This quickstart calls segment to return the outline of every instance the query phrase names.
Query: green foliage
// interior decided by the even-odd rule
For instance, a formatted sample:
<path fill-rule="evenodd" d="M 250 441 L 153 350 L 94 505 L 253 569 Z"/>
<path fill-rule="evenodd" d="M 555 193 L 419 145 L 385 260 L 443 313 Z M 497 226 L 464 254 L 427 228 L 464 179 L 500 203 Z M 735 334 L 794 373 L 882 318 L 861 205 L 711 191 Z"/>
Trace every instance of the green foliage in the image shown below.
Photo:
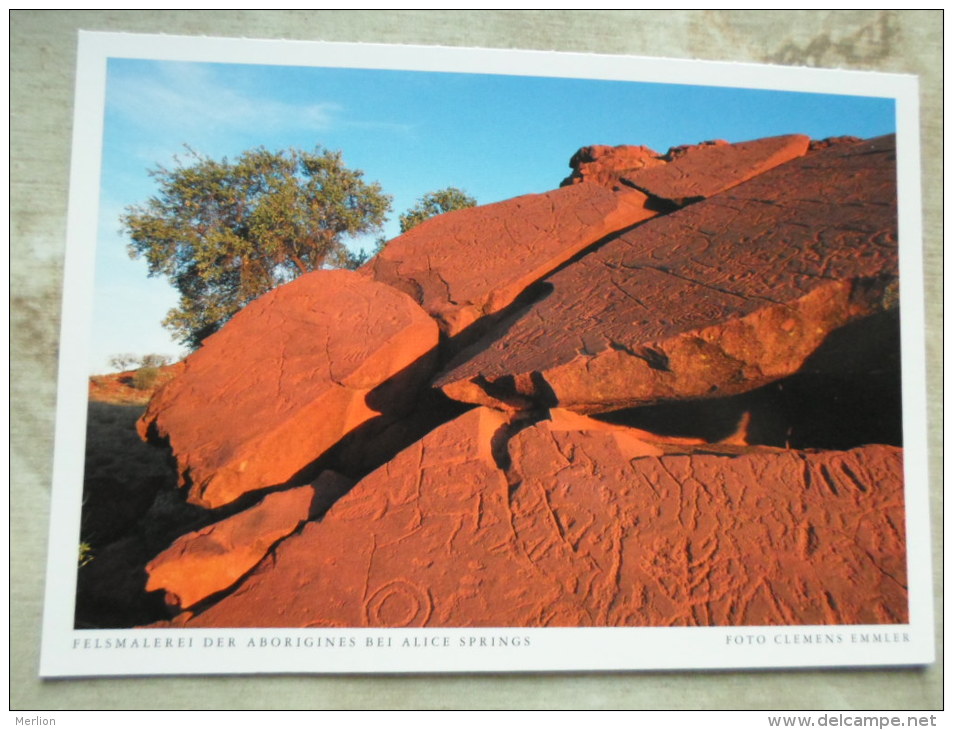
<path fill-rule="evenodd" d="M 405 233 L 426 220 L 440 214 L 471 207 L 477 206 L 477 200 L 458 188 L 449 187 L 444 189 L 426 194 L 417 201 L 416 205 L 399 217 L 401 233 Z"/>
<path fill-rule="evenodd" d="M 194 348 L 252 300 L 271 289 L 311 270 L 355 265 L 342 239 L 379 230 L 390 208 L 391 197 L 383 193 L 378 183 L 364 183 L 362 171 L 345 168 L 341 153 L 317 148 L 312 152 L 291 149 L 275 152 L 259 148 L 242 153 L 236 161 L 217 161 L 189 150 L 188 165 L 177 160 L 175 169 L 158 168 L 149 172 L 158 184 L 159 193 L 141 205 L 128 207 L 121 219 L 124 233 L 130 237 L 129 256 L 146 259 L 150 276 L 165 276 L 180 293 L 179 305 L 170 311 L 163 323 L 181 343 Z"/>
<path fill-rule="evenodd" d="M 387 242 L 384 237 L 379 237 L 376 241 L 374 249 L 369 252 L 362 247 L 359 252 L 350 256 L 350 261 L 346 264 L 346 268 L 352 269 L 356 269 L 363 265 L 382 251 Z"/>
<path fill-rule="evenodd" d="M 154 366 L 147 366 L 137 369 L 132 377 L 131 382 L 132 386 L 139 390 L 149 390 L 154 386 L 160 374 L 159 368 Z"/>
<path fill-rule="evenodd" d="M 135 370 L 130 379 L 130 384 L 135 388 L 141 390 L 149 390 L 154 387 L 161 374 L 161 368 L 168 365 L 173 361 L 170 356 L 153 353 L 139 356 L 127 353 L 111 356 L 109 362 L 112 367 L 120 371 Z"/>

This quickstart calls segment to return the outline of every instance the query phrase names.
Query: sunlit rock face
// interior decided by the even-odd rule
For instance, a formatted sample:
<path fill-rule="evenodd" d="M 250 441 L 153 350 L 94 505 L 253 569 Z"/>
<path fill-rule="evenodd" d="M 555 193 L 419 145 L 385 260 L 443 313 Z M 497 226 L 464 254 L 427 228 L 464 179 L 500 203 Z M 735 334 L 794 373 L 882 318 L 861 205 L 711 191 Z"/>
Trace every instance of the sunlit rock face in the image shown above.
<path fill-rule="evenodd" d="M 707 142 L 658 153 L 641 146 L 585 147 L 572 158 L 572 173 L 559 189 L 437 216 L 398 238 L 358 272 L 318 271 L 255 300 L 186 361 L 179 375 L 156 394 L 140 424 L 140 434 L 167 448 L 178 469 L 181 493 L 191 504 L 174 536 L 146 560 L 150 590 L 166 600 L 153 626 L 397 627 L 402 626 L 683 626 L 902 623 L 908 619 L 900 409 L 896 177 L 893 138 L 816 140 L 790 135 L 741 143 Z"/>
<path fill-rule="evenodd" d="M 384 412 L 398 411 L 413 404 L 416 388 L 429 374 L 438 335 L 436 324 L 406 295 L 351 271 L 315 271 L 254 300 L 186 360 L 183 372 L 157 393 L 139 424 L 140 433 L 157 440 L 168 439 L 191 502 L 212 508 L 226 505 L 246 493 L 286 483 L 352 430 Z"/>

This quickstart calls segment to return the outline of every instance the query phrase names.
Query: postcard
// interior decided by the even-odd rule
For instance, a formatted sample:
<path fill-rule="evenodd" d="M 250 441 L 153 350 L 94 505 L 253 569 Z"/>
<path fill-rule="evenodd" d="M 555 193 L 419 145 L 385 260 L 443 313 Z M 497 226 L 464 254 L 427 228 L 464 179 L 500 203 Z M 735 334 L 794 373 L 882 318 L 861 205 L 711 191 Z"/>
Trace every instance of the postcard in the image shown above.
<path fill-rule="evenodd" d="M 51 526 L 41 668 L 44 677 L 199 674 L 592 671 L 916 665 L 934 661 L 928 506 L 917 79 L 902 75 L 601 55 L 82 32 L 79 43 Z"/>

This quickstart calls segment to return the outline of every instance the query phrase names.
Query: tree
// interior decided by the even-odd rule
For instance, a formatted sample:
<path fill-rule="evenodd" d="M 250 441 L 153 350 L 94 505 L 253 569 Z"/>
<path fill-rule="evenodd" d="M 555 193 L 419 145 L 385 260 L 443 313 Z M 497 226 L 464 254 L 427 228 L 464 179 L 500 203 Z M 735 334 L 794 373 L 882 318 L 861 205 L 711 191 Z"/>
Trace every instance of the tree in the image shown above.
<path fill-rule="evenodd" d="M 345 266 L 350 269 L 358 269 L 381 252 L 384 248 L 387 242 L 386 238 L 382 236 L 377 238 L 373 249 L 369 251 L 362 247 L 357 253 L 350 253 L 348 262 Z"/>
<path fill-rule="evenodd" d="M 391 197 L 383 193 L 378 183 L 364 183 L 362 171 L 345 168 L 341 153 L 317 148 L 311 153 L 292 148 L 276 152 L 260 148 L 244 152 L 234 161 L 217 161 L 189 149 L 188 165 L 177 159 L 173 170 L 160 166 L 148 172 L 158 183 L 159 193 L 144 204 L 127 208 L 121 218 L 124 233 L 130 237 L 129 256 L 146 259 L 150 276 L 165 276 L 180 293 L 179 303 L 162 322 L 180 342 L 194 349 L 254 298 L 305 273 L 319 269 L 355 265 L 342 239 L 379 231 L 390 209 Z"/>
<path fill-rule="evenodd" d="M 477 200 L 458 188 L 450 187 L 426 194 L 418 200 L 415 206 L 399 217 L 401 233 L 405 233 L 426 220 L 439 214 L 476 206 Z"/>
<path fill-rule="evenodd" d="M 171 356 L 153 353 L 141 356 L 128 353 L 122 353 L 110 357 L 108 361 L 111 367 L 119 371 L 142 368 L 159 368 L 168 365 L 173 361 Z"/>

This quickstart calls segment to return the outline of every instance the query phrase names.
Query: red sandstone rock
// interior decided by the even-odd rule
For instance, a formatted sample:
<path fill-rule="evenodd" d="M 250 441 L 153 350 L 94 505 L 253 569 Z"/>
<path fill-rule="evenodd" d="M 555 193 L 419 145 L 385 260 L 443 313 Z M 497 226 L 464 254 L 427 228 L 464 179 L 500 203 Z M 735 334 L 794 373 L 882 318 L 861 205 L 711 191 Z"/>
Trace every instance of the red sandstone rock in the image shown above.
<path fill-rule="evenodd" d="M 432 430 L 469 410 L 470 406 L 447 398 L 439 391 L 429 389 L 421 392 L 414 410 L 394 418 L 377 418 L 360 427 L 343 438 L 322 461 L 324 466 L 356 478 L 364 476 L 387 462 L 396 454 L 418 441 Z"/>
<path fill-rule="evenodd" d="M 609 423 L 563 409 L 553 408 L 550 412 L 549 420 L 546 426 L 550 432 L 572 431 L 577 432 L 597 431 L 609 434 L 620 452 L 630 458 L 638 456 L 661 455 L 669 453 L 689 453 L 697 447 L 728 453 L 736 451 L 730 447 L 747 447 L 747 430 L 750 420 L 750 415 L 746 413 L 740 419 L 735 431 L 713 444 L 696 437 L 683 437 L 657 434 L 643 429 Z"/>
<path fill-rule="evenodd" d="M 590 182 L 614 189 L 622 189 L 620 178 L 625 174 L 648 167 L 663 165 L 668 161 L 664 157 L 646 146 L 623 145 L 617 146 L 593 145 L 579 149 L 572 157 L 569 164 L 573 171 L 571 175 L 562 181 L 561 186 Z"/>
<path fill-rule="evenodd" d="M 196 617 L 185 613 L 171 625 L 202 627 L 223 626 L 629 626 L 887 623 L 907 620 L 901 451 L 874 445 L 845 452 L 800 452 L 753 448 L 744 454 L 636 455 L 617 438 L 622 429 L 579 421 L 580 430 L 560 418 L 517 430 L 501 413 L 480 407 L 439 428 L 362 481 L 319 521 L 283 542 L 234 593 Z"/>
<path fill-rule="evenodd" d="M 788 135 L 735 144 L 713 143 L 670 150 L 669 155 L 673 162 L 623 174 L 622 182 L 650 195 L 680 205 L 710 197 L 807 153 L 810 139 L 803 135 Z"/>
<path fill-rule="evenodd" d="M 874 445 L 844 452 L 799 452 L 758 449 L 733 457 L 700 453 L 628 460 L 618 458 L 616 445 L 595 433 L 554 432 L 542 423 L 517 435 L 509 447 L 515 469 L 525 476 L 514 496 L 515 528 L 537 569 L 565 588 L 562 595 L 539 618 L 552 625 L 726 625 L 883 623 L 904 622 L 907 616 L 901 450 Z M 573 573 L 563 568 L 566 563 L 588 566 Z"/>
<path fill-rule="evenodd" d="M 860 138 L 846 135 L 842 136 L 831 137 L 819 140 L 812 140 L 809 147 L 809 151 L 813 152 L 825 149 L 835 145 L 844 144 L 852 144 L 864 141 Z"/>
<path fill-rule="evenodd" d="M 893 137 L 836 146 L 789 163 L 719 195 L 643 225 L 616 238 L 546 280 L 553 292 L 502 325 L 459 357 L 435 383 L 454 399 L 508 408 L 557 405 L 581 412 L 600 412 L 664 401 L 722 396 L 745 392 L 795 372 L 830 333 L 850 322 L 896 306 L 897 260 L 895 179 Z"/>
<path fill-rule="evenodd" d="M 310 508 L 310 518 L 321 518 L 333 504 L 354 486 L 354 480 L 331 470 L 324 470 L 311 485 L 314 495 Z"/>
<path fill-rule="evenodd" d="M 656 199 L 664 200 L 679 206 L 714 195 L 806 153 L 811 140 L 805 135 L 786 135 L 733 144 L 717 140 L 671 148 L 665 155 L 659 155 L 649 148 L 624 145 L 619 147 L 593 146 L 580 149 L 569 162 L 575 172 L 561 184 L 576 184 L 585 181 L 592 182 L 614 189 L 633 187 Z"/>
<path fill-rule="evenodd" d="M 590 183 L 536 195 L 527 195 L 502 202 L 448 213 L 431 219 L 388 243 L 382 252 L 361 269 L 371 276 L 408 294 L 438 321 L 445 334 L 454 335 L 481 317 L 505 308 L 529 285 L 604 236 L 656 215 L 644 206 L 647 197 L 634 190 L 617 194 Z"/>
<path fill-rule="evenodd" d="M 702 148 L 716 146 L 722 146 L 731 145 L 726 140 L 720 139 L 702 141 L 697 144 L 688 144 L 675 146 L 670 148 L 663 158 L 667 162 L 671 162 Z"/>
<path fill-rule="evenodd" d="M 429 220 L 392 242 L 363 269 L 375 278 L 409 294 L 437 319 L 444 333 L 453 336 L 482 317 L 502 310 L 531 284 L 604 236 L 655 216 L 661 208 L 642 193 L 678 206 L 718 192 L 804 153 L 810 140 L 800 134 L 732 145 L 702 145 L 686 148 L 669 163 L 646 147 L 586 147 L 573 158 L 592 158 L 597 170 L 591 176 L 600 182 L 613 181 L 625 172 L 627 186 L 611 185 L 613 192 L 586 180 L 542 195 L 523 196 L 499 203 L 458 211 Z"/>
<path fill-rule="evenodd" d="M 618 452 L 628 458 L 647 456 L 662 456 L 667 450 L 661 445 L 665 440 L 647 431 L 610 424 L 562 409 L 552 409 L 547 427 L 553 432 L 597 432 L 600 438 L 611 438 Z M 702 445 L 703 441 L 699 439 L 674 439 L 683 443 Z"/>
<path fill-rule="evenodd" d="M 286 482 L 353 429 L 383 411 L 398 411 L 413 400 L 420 379 L 429 375 L 432 353 L 439 337 L 435 323 L 407 295 L 351 271 L 316 271 L 264 295 L 246 307 L 187 360 L 182 374 L 157 393 L 139 424 L 140 434 L 167 437 L 178 463 L 181 481 L 191 486 L 189 501 L 212 508 L 225 504 L 249 491 Z"/>
<path fill-rule="evenodd" d="M 258 504 L 226 519 L 182 536 L 145 566 L 149 577 L 146 587 L 148 591 L 165 590 L 167 604 L 189 608 L 206 598 L 231 586 L 256 565 L 276 543 L 296 530 L 301 523 L 309 518 L 316 493 L 314 486 L 308 485 L 268 495 Z"/>

